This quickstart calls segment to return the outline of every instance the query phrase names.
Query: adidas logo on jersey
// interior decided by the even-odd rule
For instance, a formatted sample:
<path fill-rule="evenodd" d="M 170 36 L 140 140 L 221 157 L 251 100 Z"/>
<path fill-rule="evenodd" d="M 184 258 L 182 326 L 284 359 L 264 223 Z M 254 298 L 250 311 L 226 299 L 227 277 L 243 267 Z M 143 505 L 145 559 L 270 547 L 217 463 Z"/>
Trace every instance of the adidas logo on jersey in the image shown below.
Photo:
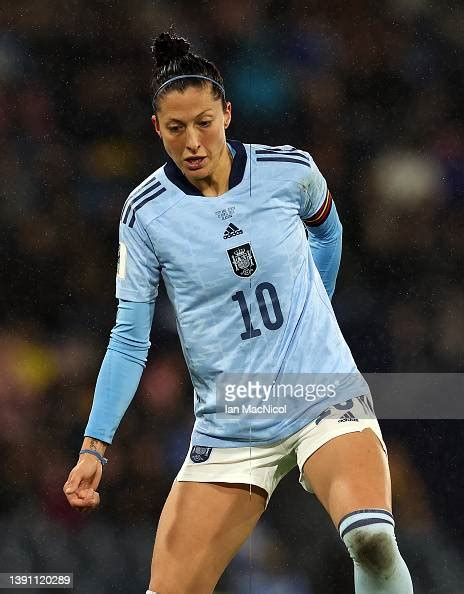
<path fill-rule="evenodd" d="M 227 239 L 243 234 L 243 231 L 236 226 L 232 223 L 230 223 L 227 228 L 225 232 L 224 231 L 223 239 Z"/>
<path fill-rule="evenodd" d="M 350 412 L 346 412 L 338 421 L 338 423 L 349 421 L 354 421 L 358 422 L 359 420 Z"/>

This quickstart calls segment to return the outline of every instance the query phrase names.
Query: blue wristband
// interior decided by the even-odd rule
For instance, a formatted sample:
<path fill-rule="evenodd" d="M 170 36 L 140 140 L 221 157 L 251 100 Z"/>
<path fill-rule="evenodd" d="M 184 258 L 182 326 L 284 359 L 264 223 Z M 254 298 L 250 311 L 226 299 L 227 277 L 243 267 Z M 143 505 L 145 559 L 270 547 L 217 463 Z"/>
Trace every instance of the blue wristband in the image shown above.
<path fill-rule="evenodd" d="M 105 465 L 108 461 L 108 459 L 104 457 L 98 452 L 94 450 L 88 449 L 83 449 L 79 452 L 79 456 L 80 455 L 84 453 L 89 453 L 94 455 L 98 458 L 102 465 Z"/>

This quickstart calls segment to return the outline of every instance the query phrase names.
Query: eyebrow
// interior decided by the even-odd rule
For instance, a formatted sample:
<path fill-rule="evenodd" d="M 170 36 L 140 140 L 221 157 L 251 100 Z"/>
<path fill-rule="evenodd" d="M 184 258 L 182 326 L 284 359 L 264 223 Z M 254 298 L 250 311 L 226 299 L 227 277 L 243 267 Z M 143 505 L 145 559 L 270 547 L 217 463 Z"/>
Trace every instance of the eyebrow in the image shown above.
<path fill-rule="evenodd" d="M 175 118 L 169 118 L 169 121 L 168 119 L 167 124 L 173 122 L 179 123 L 181 124 L 185 123 L 180 120 Z M 213 108 L 209 108 L 205 110 L 197 115 L 194 119 L 196 119 L 204 115 L 206 112 L 211 110 Z M 214 117 L 214 114 L 208 114 L 212 117 Z"/>

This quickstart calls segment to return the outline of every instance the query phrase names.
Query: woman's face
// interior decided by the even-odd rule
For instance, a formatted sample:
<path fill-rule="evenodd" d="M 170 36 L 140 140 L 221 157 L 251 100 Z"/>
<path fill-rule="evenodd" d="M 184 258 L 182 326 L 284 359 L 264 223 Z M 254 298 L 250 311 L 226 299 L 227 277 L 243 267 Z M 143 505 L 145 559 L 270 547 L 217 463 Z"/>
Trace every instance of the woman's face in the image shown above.
<path fill-rule="evenodd" d="M 212 84 L 206 86 L 196 87 L 190 86 L 183 92 L 173 90 L 169 92 L 160 100 L 158 112 L 152 118 L 156 131 L 162 140 L 166 151 L 185 176 L 193 183 L 211 177 L 220 162 L 227 154 L 226 147 L 225 130 L 229 125 L 231 118 L 231 105 L 228 101 L 225 111 L 221 100 L 213 97 L 211 90 Z"/>

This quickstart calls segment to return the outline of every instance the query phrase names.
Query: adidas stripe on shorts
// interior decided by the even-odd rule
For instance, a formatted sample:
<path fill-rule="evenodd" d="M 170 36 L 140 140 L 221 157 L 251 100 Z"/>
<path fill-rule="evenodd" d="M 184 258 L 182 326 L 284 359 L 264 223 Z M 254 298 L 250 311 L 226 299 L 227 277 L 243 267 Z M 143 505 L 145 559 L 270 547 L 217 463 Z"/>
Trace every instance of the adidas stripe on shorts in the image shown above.
<path fill-rule="evenodd" d="M 316 450 L 335 437 L 369 428 L 376 434 L 385 452 L 387 451 L 378 422 L 375 416 L 370 395 L 364 395 L 329 408 L 313 421 L 296 433 L 277 443 L 260 446 L 227 448 L 205 447 L 200 445 L 190 446 L 189 452 L 176 478 L 177 481 L 240 483 L 255 485 L 264 489 L 268 495 L 267 503 L 280 480 L 297 465 L 301 473 L 299 481 L 306 491 L 314 492 L 301 472 L 306 461 Z"/>

